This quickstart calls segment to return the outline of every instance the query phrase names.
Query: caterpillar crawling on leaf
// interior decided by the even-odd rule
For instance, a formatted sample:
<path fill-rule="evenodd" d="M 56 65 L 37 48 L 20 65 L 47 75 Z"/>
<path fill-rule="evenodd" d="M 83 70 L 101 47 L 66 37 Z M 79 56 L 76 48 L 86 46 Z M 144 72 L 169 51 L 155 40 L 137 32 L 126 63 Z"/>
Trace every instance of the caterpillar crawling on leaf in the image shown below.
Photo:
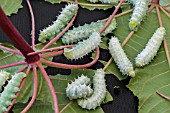
<path fill-rule="evenodd" d="M 66 58 L 73 60 L 73 59 L 77 59 L 81 58 L 89 53 L 97 47 L 98 47 L 101 41 L 101 38 L 99 33 L 98 32 L 94 32 L 88 39 L 78 42 L 75 46 L 72 46 L 74 47 L 70 49 L 68 48 L 64 48 L 64 54 Z"/>
<path fill-rule="evenodd" d="M 10 79 L 11 76 L 10 73 L 9 73 L 5 71 L 0 71 L 0 92 L 2 89 L 2 87 L 8 79 Z"/>
<path fill-rule="evenodd" d="M 90 23 L 91 24 L 85 24 L 85 25 L 74 28 L 72 29 L 74 30 L 70 30 L 66 33 L 64 35 L 62 38 L 62 42 L 65 44 L 68 44 L 76 42 L 87 38 L 94 32 L 98 32 L 103 28 L 106 23 L 107 22 L 104 22 L 100 20 L 99 21 Z M 107 34 L 112 32 L 116 27 L 117 29 L 117 25 L 115 17 L 107 28 L 101 35 L 103 36 L 107 35 Z"/>
<path fill-rule="evenodd" d="M 134 3 L 135 6 L 134 9 L 133 13 L 130 19 L 129 26 L 130 30 L 133 30 L 137 31 L 138 24 L 139 26 L 142 20 L 143 20 L 146 15 L 148 10 L 149 0 L 136 0 Z"/>
<path fill-rule="evenodd" d="M 93 91 L 89 85 L 90 83 L 90 79 L 82 74 L 81 76 L 76 79 L 75 80 L 75 81 L 70 84 L 69 83 L 66 89 L 67 98 L 68 96 L 70 100 L 75 99 L 81 98 L 85 98 L 89 96 L 93 93 Z"/>
<path fill-rule="evenodd" d="M 109 45 L 109 49 L 110 53 L 112 56 L 115 62 L 122 73 L 124 75 L 128 75 L 132 77 L 136 76 L 135 75 L 135 72 L 133 68 L 133 66 L 129 59 L 127 57 L 125 53 L 124 52 L 123 48 L 121 47 L 121 43 L 120 45 L 118 38 L 117 40 L 117 37 L 112 37 L 110 40 Z"/>
<path fill-rule="evenodd" d="M 90 97 L 79 99 L 78 98 L 78 102 L 77 100 L 79 106 L 81 106 L 81 107 L 89 110 L 94 109 L 98 106 L 100 106 L 103 101 L 104 101 L 106 94 L 106 90 L 105 75 L 105 71 L 104 73 L 103 69 L 98 69 L 95 73 L 95 75 L 93 77 L 93 89 L 94 89 L 93 93 Z"/>
<path fill-rule="evenodd" d="M 78 6 L 75 4 L 68 4 L 61 12 L 61 13 L 57 18 L 57 20 L 53 22 L 53 24 L 46 28 L 41 31 L 40 30 L 39 40 L 40 42 L 45 43 L 47 39 L 48 40 L 52 40 L 59 32 L 60 34 L 60 32 L 71 19 L 77 12 L 78 10 Z"/>
<path fill-rule="evenodd" d="M 162 42 L 164 39 L 166 32 L 165 28 L 163 27 L 159 27 L 155 32 L 148 42 L 146 46 L 140 54 L 139 53 L 135 59 L 135 63 L 137 67 L 142 67 L 148 64 L 150 63 L 148 62 L 152 62 L 151 61 L 156 55 L 162 43 Z"/>
<path fill-rule="evenodd" d="M 0 100 L 0 113 L 2 113 L 6 111 L 8 106 L 12 104 L 11 103 L 12 99 L 16 98 L 16 92 L 20 91 L 19 86 L 23 78 L 26 77 L 26 74 L 22 72 L 20 73 L 16 73 L 16 74 L 12 76 L 11 81 L 10 79 L 8 83 L 6 87 L 5 85 L 4 91 L 1 93 Z"/>

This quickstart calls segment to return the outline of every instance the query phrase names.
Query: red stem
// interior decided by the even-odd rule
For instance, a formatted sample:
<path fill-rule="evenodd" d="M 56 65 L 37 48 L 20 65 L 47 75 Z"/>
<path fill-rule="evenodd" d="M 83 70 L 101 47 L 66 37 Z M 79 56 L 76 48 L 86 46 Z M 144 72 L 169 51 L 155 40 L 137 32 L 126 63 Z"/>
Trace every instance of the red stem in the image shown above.
<path fill-rule="evenodd" d="M 59 113 L 58 102 L 55 90 L 49 77 L 47 73 L 40 62 L 37 63 L 37 64 L 39 68 L 43 74 L 46 80 L 46 82 L 47 82 L 51 92 L 53 98 L 54 104 L 55 113 Z"/>
<path fill-rule="evenodd" d="M 30 108 L 34 102 L 36 98 L 37 92 L 37 70 L 35 65 L 31 66 L 33 67 L 34 79 L 34 89 L 32 98 L 28 105 L 27 105 L 21 113 L 26 113 Z"/>
<path fill-rule="evenodd" d="M 160 26 L 161 28 L 163 24 L 162 25 L 162 20 L 159 7 L 157 6 L 156 5 L 157 14 Z"/>
<path fill-rule="evenodd" d="M 36 51 L 38 52 L 33 52 L 28 54 L 28 56 L 37 54 L 45 52 L 51 52 L 57 50 L 64 49 L 65 48 L 69 48 L 73 46 L 74 45 L 64 45 L 66 46 L 61 46 L 47 49 Z"/>
<path fill-rule="evenodd" d="M 105 25 L 100 31 L 99 33 L 102 34 L 109 25 L 116 14 L 119 8 L 123 2 L 125 0 L 121 0 L 117 6 L 116 7 L 116 8 L 108 20 Z"/>
<path fill-rule="evenodd" d="M 60 50 L 60 51 L 53 52 L 46 54 L 41 54 L 41 57 L 45 58 L 50 57 L 51 57 L 63 54 L 64 52 L 64 50 Z"/>
<path fill-rule="evenodd" d="M 32 24 L 32 32 L 31 30 L 32 37 L 31 35 L 32 41 L 32 47 L 34 50 L 35 42 L 35 23 L 34 14 L 32 8 L 32 7 L 29 0 L 26 0 L 30 11 Z"/>
<path fill-rule="evenodd" d="M 16 100 L 16 97 L 14 100 L 13 98 L 11 105 L 9 107 L 8 105 L 7 112 L 4 113 L 8 113 L 8 112 L 12 107 Z M 26 78 L 24 78 L 21 83 L 19 89 L 20 87 L 20 91 L 22 89 L 26 80 Z M 28 75 L 30 71 L 31 66 L 29 66 L 26 71 L 27 76 Z M 27 66 L 23 68 L 18 72 L 21 72 L 21 70 L 25 70 Z M 18 91 L 16 94 L 17 98 L 18 97 L 19 93 Z"/>
<path fill-rule="evenodd" d="M 24 61 L 20 62 L 17 62 L 12 64 L 8 64 L 6 65 L 0 66 L 0 70 L 1 69 L 7 68 L 20 65 L 25 64 L 27 63 Z"/>
<path fill-rule="evenodd" d="M 91 66 L 97 62 L 99 57 L 99 52 L 100 54 L 99 48 L 96 48 L 96 56 L 94 60 L 93 58 L 93 61 L 87 64 L 81 65 L 72 65 L 59 63 L 51 62 L 41 58 L 40 61 L 45 64 L 49 66 L 60 68 L 71 69 L 75 69 L 86 68 Z"/>
<path fill-rule="evenodd" d="M 0 45 L 0 48 L 13 53 L 16 54 L 23 56 L 22 53 L 13 49 Z"/>
<path fill-rule="evenodd" d="M 38 61 L 40 59 L 39 55 L 35 55 L 30 57 L 31 56 L 27 56 L 28 53 L 33 52 L 35 51 L 28 45 L 28 44 L 21 35 L 10 21 L 6 15 L 5 14 L 1 7 L 0 8 L 0 26 L 2 29 L 13 43 L 16 48 L 21 51 L 21 53 L 25 56 L 27 64 L 28 63 L 32 63 Z"/>

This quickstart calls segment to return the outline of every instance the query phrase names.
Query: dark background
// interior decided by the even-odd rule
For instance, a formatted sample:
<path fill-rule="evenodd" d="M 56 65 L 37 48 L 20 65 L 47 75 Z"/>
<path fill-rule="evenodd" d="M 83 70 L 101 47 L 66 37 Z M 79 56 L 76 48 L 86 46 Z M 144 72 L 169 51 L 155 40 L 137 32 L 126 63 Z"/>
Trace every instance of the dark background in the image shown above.
<path fill-rule="evenodd" d="M 102 105 L 103 110 L 104 109 L 105 113 L 137 113 L 138 100 L 136 96 L 135 98 L 133 94 L 128 88 L 124 87 L 129 83 L 130 77 L 125 80 L 121 81 L 120 81 L 113 75 L 107 75 L 106 78 L 107 88 L 109 92 L 110 92 L 114 99 L 114 101 L 104 105 Z M 30 0 L 32 5 L 35 17 L 36 33 L 36 43 L 40 43 L 38 41 L 38 37 L 39 31 L 54 21 L 61 10 L 61 8 L 65 5 L 64 3 L 58 4 L 53 4 L 46 2 L 42 0 Z M 18 30 L 23 36 L 30 45 L 31 43 L 30 35 L 31 29 L 31 20 L 29 10 L 27 4 L 25 0 L 23 0 L 23 4 L 22 2 L 23 7 L 24 8 L 20 9 L 17 15 L 13 15 L 9 17 L 12 22 Z M 79 8 L 78 14 L 75 21 L 74 22 L 74 26 L 82 25 L 86 23 L 89 23 L 93 21 L 97 21 L 99 19 L 103 19 L 108 17 L 113 12 L 114 8 L 105 11 L 101 10 L 98 10 L 90 11 L 86 9 Z M 91 61 L 90 56 L 91 55 L 89 55 L 80 60 L 76 61 L 69 61 L 63 56 L 56 57 L 52 60 L 55 62 L 59 62 L 75 64 L 83 64 Z M 49 74 L 54 75 L 59 73 L 62 74 L 69 74 L 71 70 L 62 69 L 58 69 L 49 67 L 46 69 Z M 109 60 L 111 56 L 108 52 L 108 51 L 100 49 L 101 51 L 100 55 L 100 59 L 107 61 Z M 0 29 L 0 42 L 10 42 L 10 41 Z M 104 67 L 101 63 L 97 62 L 96 64 L 89 68 L 96 69 Z M 115 86 L 119 86 L 119 88 L 114 88 Z M 120 14 L 121 10 L 119 10 Z M 110 35 L 107 36 L 110 37 Z"/>

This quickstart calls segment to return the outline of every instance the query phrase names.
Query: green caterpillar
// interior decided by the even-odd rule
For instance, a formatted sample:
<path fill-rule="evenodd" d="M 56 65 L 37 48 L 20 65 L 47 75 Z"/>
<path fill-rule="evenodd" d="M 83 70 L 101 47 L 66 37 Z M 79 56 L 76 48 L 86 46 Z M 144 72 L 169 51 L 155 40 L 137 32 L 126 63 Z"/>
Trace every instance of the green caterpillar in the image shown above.
<path fill-rule="evenodd" d="M 155 32 L 151 38 L 148 42 L 145 48 L 144 48 L 140 54 L 139 53 L 135 59 L 135 63 L 137 67 L 142 67 L 148 64 L 149 64 L 149 61 L 150 63 L 152 59 L 156 56 L 157 52 L 159 49 L 162 43 L 162 42 L 164 39 L 166 32 L 165 28 L 163 27 L 159 27 Z"/>
<path fill-rule="evenodd" d="M 5 90 L 1 93 L 0 100 L 0 113 L 2 113 L 6 111 L 8 106 L 12 104 L 11 103 L 12 99 L 16 98 L 16 97 L 15 93 L 19 91 L 20 91 L 19 86 L 23 78 L 26 77 L 26 74 L 22 72 L 20 73 L 16 73 L 16 74 L 12 76 L 11 81 L 10 79 L 7 85 L 4 89 Z"/>
<path fill-rule="evenodd" d="M 10 79 L 11 76 L 10 73 L 9 73 L 5 71 L 0 71 L 0 92 L 2 89 L 2 87 L 8 79 Z"/>
<path fill-rule="evenodd" d="M 88 38 L 93 32 L 98 32 L 103 28 L 106 23 L 107 22 L 104 22 L 100 20 L 99 21 L 90 23 L 91 24 L 86 24 L 82 26 L 76 27 L 78 28 L 73 28 L 73 30 L 69 30 L 67 33 L 66 32 L 62 38 L 62 42 L 65 44 L 68 44 L 80 41 L 81 40 Z M 113 19 L 111 23 L 107 28 L 101 35 L 103 36 L 107 35 L 107 34 L 112 32 L 116 27 L 117 29 L 117 26 L 116 19 Z"/>
<path fill-rule="evenodd" d="M 40 42 L 45 43 L 47 39 L 48 40 L 52 40 L 57 34 L 61 32 L 61 31 L 65 26 L 77 12 L 78 10 L 78 6 L 75 4 L 68 4 L 62 11 L 60 15 L 58 16 L 56 21 L 53 22 L 53 24 L 46 28 L 41 31 L 40 30 L 39 40 Z"/>
<path fill-rule="evenodd" d="M 69 83 L 66 89 L 67 98 L 68 96 L 70 100 L 75 99 L 81 98 L 85 98 L 89 96 L 93 93 L 93 91 L 90 86 L 88 86 L 90 83 L 90 79 L 82 74 L 81 76 L 76 79 L 75 80 L 75 81 L 70 84 Z"/>
<path fill-rule="evenodd" d="M 72 60 L 73 59 L 77 59 L 81 58 L 89 53 L 97 47 L 98 47 L 101 41 L 101 38 L 99 33 L 95 32 L 93 33 L 92 34 L 88 39 L 78 42 L 75 46 L 74 45 L 72 49 L 66 48 L 64 48 L 64 53 L 65 57 Z"/>
<path fill-rule="evenodd" d="M 93 94 L 89 97 L 80 99 L 77 101 L 79 106 L 81 106 L 81 107 L 89 110 L 94 109 L 98 106 L 100 106 L 100 104 L 104 101 L 106 94 L 106 88 L 105 77 L 105 73 L 102 69 L 98 69 L 95 73 L 95 75 L 93 77 L 93 90 L 94 88 Z"/>

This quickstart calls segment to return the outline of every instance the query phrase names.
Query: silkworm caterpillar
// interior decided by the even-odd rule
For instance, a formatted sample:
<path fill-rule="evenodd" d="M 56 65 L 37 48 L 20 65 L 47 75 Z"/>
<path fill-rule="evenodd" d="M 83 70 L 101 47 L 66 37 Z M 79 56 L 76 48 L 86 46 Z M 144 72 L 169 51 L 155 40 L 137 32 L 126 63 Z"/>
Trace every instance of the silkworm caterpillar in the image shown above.
<path fill-rule="evenodd" d="M 106 23 L 107 22 L 104 22 L 100 20 L 96 21 L 98 22 L 93 22 L 89 24 L 85 24 L 85 25 L 74 28 L 72 29 L 74 30 L 70 30 L 66 33 L 64 35 L 62 38 L 62 42 L 65 44 L 68 44 L 76 42 L 87 38 L 94 32 L 98 32 L 103 28 Z M 117 29 L 117 26 L 116 19 L 114 18 L 111 23 L 107 28 L 101 35 L 103 36 L 107 35 L 107 34 L 112 32 L 116 27 Z"/>
<path fill-rule="evenodd" d="M 12 76 L 11 81 L 10 79 L 7 85 L 4 89 L 5 90 L 1 93 L 0 100 L 0 113 L 2 113 L 6 111 L 8 106 L 11 105 L 11 101 L 13 98 L 17 98 L 16 97 L 15 93 L 21 90 L 18 88 L 23 78 L 26 77 L 26 74 L 22 72 L 20 73 L 18 73 Z"/>
<path fill-rule="evenodd" d="M 78 6 L 75 4 L 68 4 L 61 12 L 61 13 L 57 18 L 57 20 L 53 22 L 53 24 L 46 28 L 41 31 L 40 30 L 39 40 L 40 42 L 44 43 L 47 41 L 45 40 L 50 40 L 54 38 L 59 32 L 60 34 L 60 32 L 70 20 L 77 12 L 78 10 Z"/>
<path fill-rule="evenodd" d="M 94 76 L 93 77 L 93 86 L 94 90 L 92 95 L 91 96 L 86 98 L 80 99 L 77 101 L 79 106 L 81 106 L 81 107 L 89 110 L 94 109 L 98 106 L 100 106 L 100 104 L 104 101 L 106 94 L 106 88 L 105 77 L 104 79 L 105 75 L 105 72 L 101 69 L 97 69 L 97 71 L 96 71 Z"/>
<path fill-rule="evenodd" d="M 135 63 L 137 67 L 141 67 L 147 65 L 145 64 L 149 64 L 150 61 L 151 63 L 151 61 L 156 55 L 161 45 L 163 40 L 164 40 L 164 37 L 166 33 L 166 31 L 164 27 L 159 27 L 155 32 L 148 42 L 146 46 L 142 51 L 140 54 L 139 53 L 135 59 Z"/>
<path fill-rule="evenodd" d="M 74 79 L 76 80 L 70 84 L 69 83 L 66 89 L 67 98 L 68 96 L 70 100 L 74 99 L 83 98 L 90 96 L 93 92 L 93 91 L 90 86 L 86 86 L 90 84 L 90 79 L 82 74 L 79 78 L 78 76 L 78 79 Z"/>
<path fill-rule="evenodd" d="M 64 48 L 64 54 L 66 58 L 71 59 L 77 59 L 81 58 L 89 53 L 97 47 L 98 47 L 101 41 L 101 38 L 99 33 L 95 32 L 93 33 L 92 33 L 90 37 L 88 39 L 81 41 L 76 44 L 76 46 L 72 46 L 74 47 L 72 49 L 66 48 Z"/>
<path fill-rule="evenodd" d="M 135 75 L 135 74 L 132 63 L 131 63 L 124 52 L 123 48 L 121 47 L 121 43 L 120 45 L 118 38 L 117 40 L 117 37 L 112 37 L 110 40 L 109 45 L 109 49 L 110 53 L 113 58 L 115 62 L 118 66 L 118 67 L 123 75 L 128 75 L 132 77 L 136 76 Z"/>
<path fill-rule="evenodd" d="M 2 87 L 9 78 L 10 80 L 10 73 L 9 73 L 5 71 L 0 71 L 0 92 L 2 89 L 1 90 Z"/>
<path fill-rule="evenodd" d="M 130 30 L 135 30 L 136 31 L 138 26 L 144 18 L 146 15 L 148 10 L 149 0 L 138 0 L 134 2 L 134 6 L 135 5 L 133 13 L 130 20 L 129 25 Z"/>

